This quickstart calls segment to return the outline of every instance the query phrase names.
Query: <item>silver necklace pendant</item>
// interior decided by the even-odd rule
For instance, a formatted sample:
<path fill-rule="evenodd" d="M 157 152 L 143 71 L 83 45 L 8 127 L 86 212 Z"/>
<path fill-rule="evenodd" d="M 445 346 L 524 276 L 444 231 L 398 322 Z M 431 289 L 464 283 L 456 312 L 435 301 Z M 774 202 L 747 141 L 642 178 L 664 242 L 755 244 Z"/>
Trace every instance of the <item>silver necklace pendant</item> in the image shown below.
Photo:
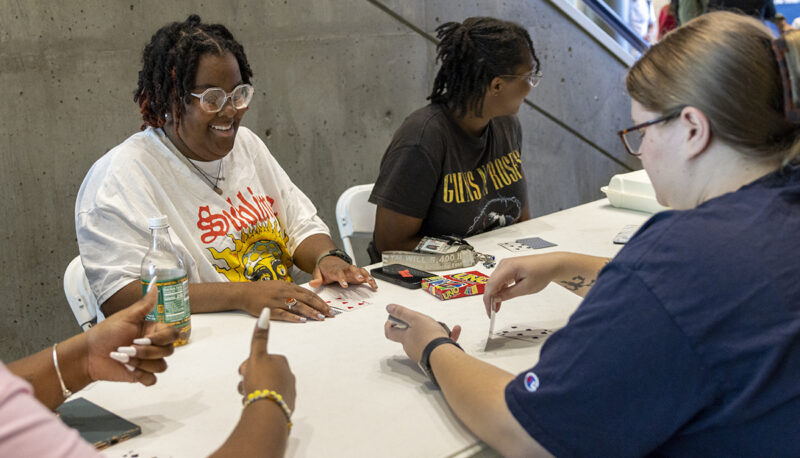
<path fill-rule="evenodd" d="M 209 185 L 218 195 L 222 195 L 223 191 L 218 186 L 219 181 L 224 180 L 224 177 L 221 176 L 221 171 L 222 163 L 220 159 L 220 161 L 217 178 L 216 176 L 212 182 L 212 177 L 203 170 L 192 161 L 187 158 L 186 160 L 198 173 L 198 175 L 208 182 Z"/>
<path fill-rule="evenodd" d="M 224 181 L 225 179 L 222 175 L 222 159 L 220 159 L 217 175 L 212 182 L 212 177 L 203 170 L 185 155 L 181 153 L 166 133 L 165 129 L 161 128 L 157 130 L 159 136 L 163 136 L 162 140 L 169 150 L 200 177 L 207 182 L 210 187 L 220 196 L 223 194 L 223 190 L 217 186 L 220 181 Z"/>

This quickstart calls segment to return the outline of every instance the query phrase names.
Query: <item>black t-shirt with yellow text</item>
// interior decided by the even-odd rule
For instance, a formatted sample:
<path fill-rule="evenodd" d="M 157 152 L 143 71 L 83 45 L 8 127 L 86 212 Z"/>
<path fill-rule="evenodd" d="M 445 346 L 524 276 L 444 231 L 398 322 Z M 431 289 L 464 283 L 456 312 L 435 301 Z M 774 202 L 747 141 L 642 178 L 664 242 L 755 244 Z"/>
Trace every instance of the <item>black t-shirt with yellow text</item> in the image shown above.
<path fill-rule="evenodd" d="M 492 119 L 480 138 L 471 136 L 459 127 L 443 105 L 431 104 L 409 115 L 395 134 L 381 162 L 380 171 L 369 201 L 396 212 L 423 220 L 419 236 L 449 235 L 466 237 L 518 222 L 527 203 L 526 188 L 521 161 L 522 132 L 517 116 L 505 116 Z"/>

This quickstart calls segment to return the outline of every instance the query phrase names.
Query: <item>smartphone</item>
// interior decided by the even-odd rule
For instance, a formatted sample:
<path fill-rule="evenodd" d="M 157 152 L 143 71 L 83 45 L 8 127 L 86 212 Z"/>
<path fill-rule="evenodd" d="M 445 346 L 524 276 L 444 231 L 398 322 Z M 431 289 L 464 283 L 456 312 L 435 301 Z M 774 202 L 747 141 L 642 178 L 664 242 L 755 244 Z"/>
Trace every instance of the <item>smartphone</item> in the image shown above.
<path fill-rule="evenodd" d="M 626 244 L 629 240 L 639 229 L 640 225 L 625 225 L 620 232 L 614 237 L 613 242 L 615 244 Z"/>
<path fill-rule="evenodd" d="M 76 398 L 61 405 L 56 411 L 66 425 L 77 430 L 83 439 L 93 444 L 96 449 L 102 449 L 141 434 L 141 427 L 83 398 Z"/>
<path fill-rule="evenodd" d="M 421 288 L 421 282 L 423 278 L 435 276 L 434 274 L 399 264 L 393 264 L 382 267 L 374 268 L 371 271 L 372 276 L 409 289 L 417 289 Z"/>

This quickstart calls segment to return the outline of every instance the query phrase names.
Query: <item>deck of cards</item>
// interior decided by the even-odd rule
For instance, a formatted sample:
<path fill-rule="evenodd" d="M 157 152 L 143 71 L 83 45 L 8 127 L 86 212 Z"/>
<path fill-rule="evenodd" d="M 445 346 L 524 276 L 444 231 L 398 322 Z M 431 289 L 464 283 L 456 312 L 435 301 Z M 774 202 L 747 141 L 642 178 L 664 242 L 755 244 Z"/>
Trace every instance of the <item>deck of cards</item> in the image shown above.
<path fill-rule="evenodd" d="M 483 273 L 476 271 L 465 272 L 441 276 L 437 276 L 426 278 L 422 280 L 422 289 L 433 295 L 439 299 L 444 300 L 475 295 L 483 294 L 485 285 L 490 278 Z"/>

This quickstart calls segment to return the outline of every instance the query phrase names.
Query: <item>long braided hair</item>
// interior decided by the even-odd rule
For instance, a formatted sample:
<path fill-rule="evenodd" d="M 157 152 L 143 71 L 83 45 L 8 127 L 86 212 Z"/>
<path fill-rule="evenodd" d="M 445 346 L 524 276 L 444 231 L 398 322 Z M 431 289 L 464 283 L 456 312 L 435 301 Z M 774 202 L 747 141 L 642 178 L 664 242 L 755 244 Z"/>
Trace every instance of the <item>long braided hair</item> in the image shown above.
<path fill-rule="evenodd" d="M 536 55 L 531 38 L 526 30 L 517 23 L 486 17 L 467 18 L 463 23 L 449 22 L 441 25 L 436 30 L 440 42 L 437 46 L 437 61 L 441 61 L 441 66 L 435 78 L 432 92 L 428 98 L 431 102 L 445 104 L 458 117 L 466 115 L 471 110 L 481 117 L 484 95 L 492 80 L 499 75 L 513 74 L 514 69 L 525 62 L 525 53 L 530 52 L 535 63 L 534 71 L 540 70 L 540 63 Z"/>
<path fill-rule="evenodd" d="M 166 114 L 171 113 L 173 105 L 179 107 L 174 121 L 178 124 L 180 115 L 185 109 L 181 101 L 188 103 L 187 98 L 194 84 L 199 60 L 205 54 L 221 55 L 229 51 L 237 60 L 244 83 L 250 83 L 252 72 L 241 44 L 237 42 L 228 29 L 221 24 L 204 24 L 198 15 L 191 15 L 183 22 L 174 22 L 163 27 L 152 36 L 150 43 L 145 46 L 142 57 L 143 67 L 139 73 L 138 86 L 134 94 L 134 101 L 138 103 L 143 121 L 142 129 L 148 127 L 162 127 L 166 121 Z"/>

